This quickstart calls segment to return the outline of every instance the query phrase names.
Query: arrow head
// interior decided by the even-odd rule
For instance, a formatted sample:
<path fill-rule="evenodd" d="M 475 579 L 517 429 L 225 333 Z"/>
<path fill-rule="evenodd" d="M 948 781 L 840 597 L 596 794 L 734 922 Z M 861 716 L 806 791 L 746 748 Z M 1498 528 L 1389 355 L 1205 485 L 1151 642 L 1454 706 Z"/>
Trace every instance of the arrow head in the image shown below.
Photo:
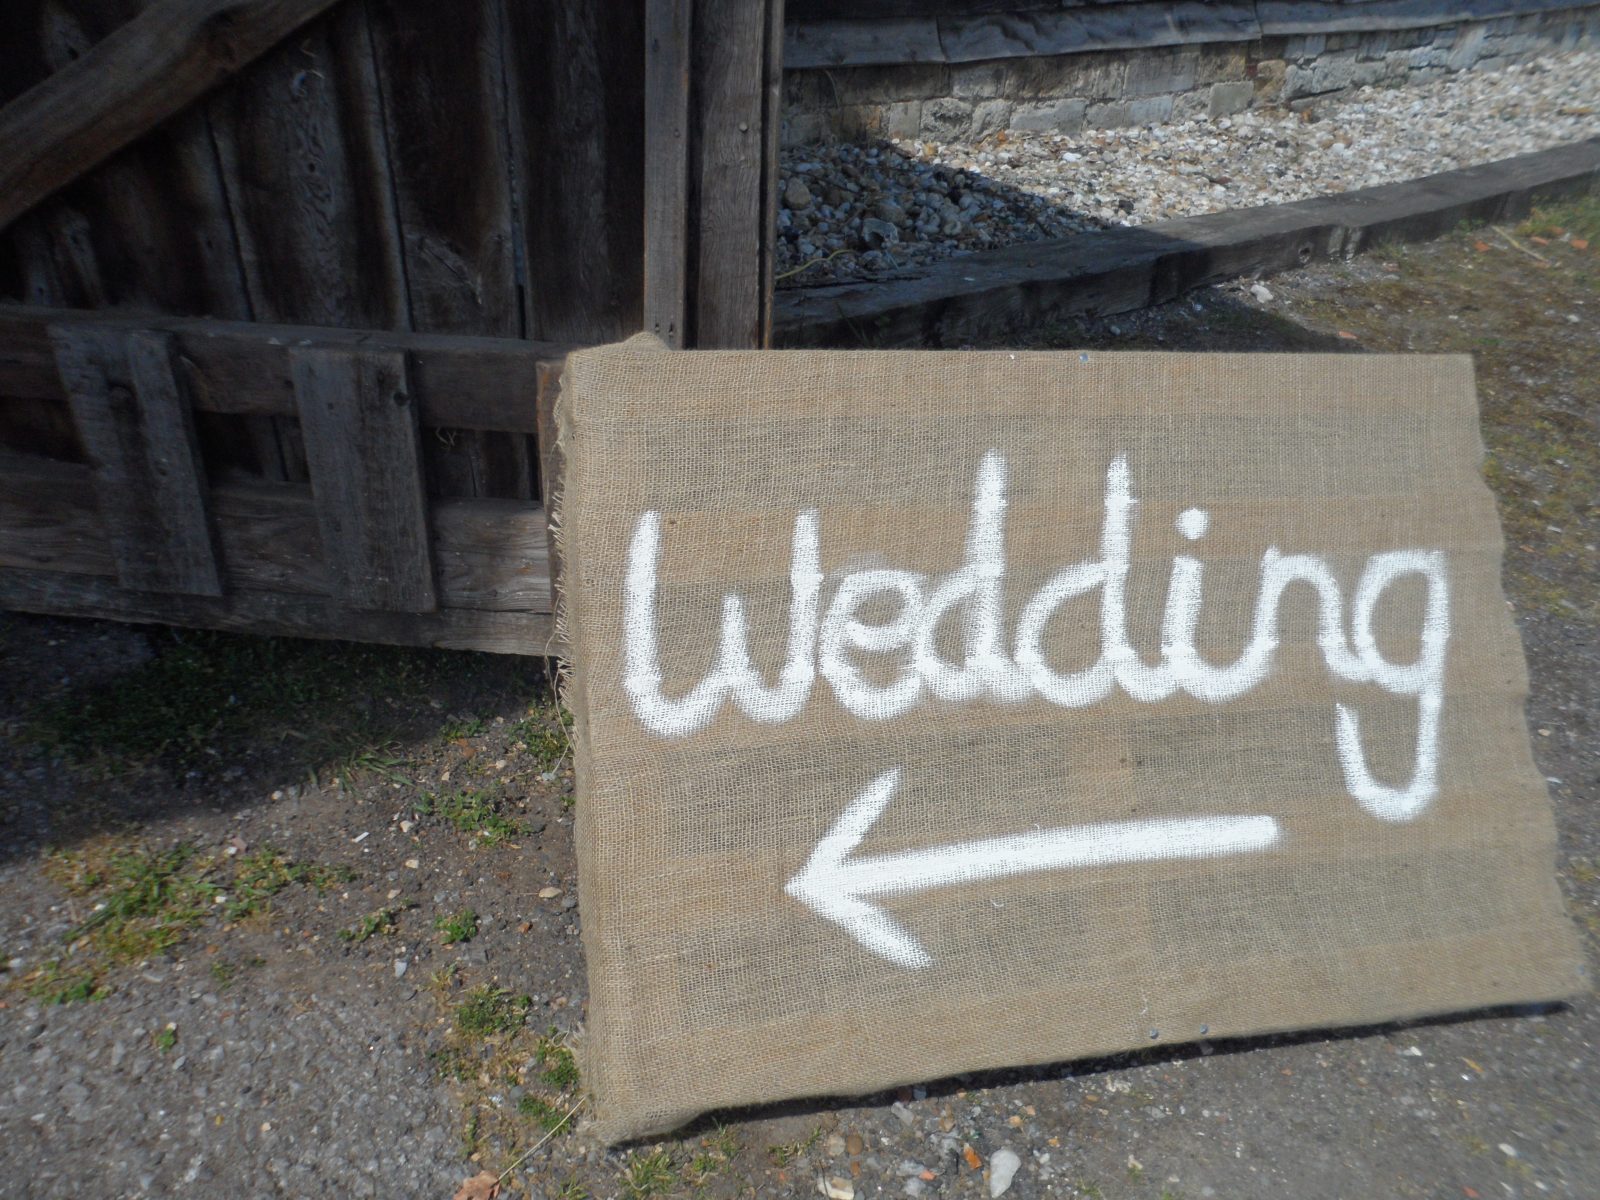
<path fill-rule="evenodd" d="M 899 782 L 901 768 L 895 767 L 883 773 L 862 791 L 819 842 L 804 866 L 785 886 L 785 891 L 824 918 L 834 921 L 865 947 L 902 966 L 919 969 L 931 966 L 934 960 L 927 950 L 882 909 L 861 897 L 870 891 L 866 881 L 847 859 L 893 798 Z"/>

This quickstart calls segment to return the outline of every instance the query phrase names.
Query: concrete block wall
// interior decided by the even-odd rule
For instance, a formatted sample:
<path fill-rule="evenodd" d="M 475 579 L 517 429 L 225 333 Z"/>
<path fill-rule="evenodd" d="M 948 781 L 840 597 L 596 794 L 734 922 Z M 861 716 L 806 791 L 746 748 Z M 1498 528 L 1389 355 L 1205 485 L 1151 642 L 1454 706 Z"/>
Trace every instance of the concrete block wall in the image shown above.
<path fill-rule="evenodd" d="M 1600 3 L 1582 8 L 1412 29 L 1299 35 L 1187 46 L 1009 58 L 967 63 L 919 63 L 803 69 L 785 72 L 784 144 L 889 138 L 941 141 L 979 139 L 1001 131 L 1064 132 L 1228 116 L 1256 107 L 1303 108 L 1367 85 L 1396 86 L 1467 70 L 1497 68 L 1563 50 L 1600 46 Z"/>

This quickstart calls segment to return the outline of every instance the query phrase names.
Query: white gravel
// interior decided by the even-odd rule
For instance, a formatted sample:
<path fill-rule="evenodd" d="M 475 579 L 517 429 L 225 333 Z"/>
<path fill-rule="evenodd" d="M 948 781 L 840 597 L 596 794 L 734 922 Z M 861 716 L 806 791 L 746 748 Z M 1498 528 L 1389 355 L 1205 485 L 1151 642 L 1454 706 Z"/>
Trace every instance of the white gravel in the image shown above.
<path fill-rule="evenodd" d="M 1409 179 L 1600 136 L 1600 52 L 1575 52 L 1497 71 L 1470 71 L 1400 88 L 1365 87 L 1301 112 L 1265 108 L 1226 118 L 1067 134 L 1009 132 L 974 143 L 907 141 L 793 147 L 782 154 L 784 181 L 779 217 L 779 286 L 798 286 L 913 272 L 919 266 L 954 254 L 1081 233 L 1094 229 L 1291 201 Z"/>

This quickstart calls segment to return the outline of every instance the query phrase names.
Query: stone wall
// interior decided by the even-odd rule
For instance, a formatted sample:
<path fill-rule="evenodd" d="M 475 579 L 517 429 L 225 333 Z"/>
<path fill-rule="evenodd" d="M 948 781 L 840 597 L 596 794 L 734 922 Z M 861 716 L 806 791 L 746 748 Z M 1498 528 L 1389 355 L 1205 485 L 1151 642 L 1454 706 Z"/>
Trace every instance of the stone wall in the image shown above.
<path fill-rule="evenodd" d="M 1492 69 L 1560 50 L 1600 47 L 1600 5 L 1481 21 L 1409 29 L 1264 37 L 1252 41 L 1010 58 L 960 63 L 916 63 L 800 69 L 785 73 L 784 144 L 799 144 L 830 139 L 921 138 L 937 141 L 983 138 L 1003 130 L 1064 132 L 1231 115 L 1252 107 L 1305 107 L 1365 85 L 1396 86 L 1470 69 Z"/>

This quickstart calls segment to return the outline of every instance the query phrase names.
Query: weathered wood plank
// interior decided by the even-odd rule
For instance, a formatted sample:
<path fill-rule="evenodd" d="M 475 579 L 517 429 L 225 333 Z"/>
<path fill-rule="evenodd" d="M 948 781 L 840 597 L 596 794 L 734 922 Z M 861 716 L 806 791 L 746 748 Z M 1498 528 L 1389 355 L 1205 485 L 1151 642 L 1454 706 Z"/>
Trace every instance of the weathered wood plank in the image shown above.
<path fill-rule="evenodd" d="M 82 322 L 126 330 L 153 328 L 176 333 L 180 358 L 193 407 L 196 411 L 281 416 L 297 415 L 289 356 L 298 347 L 325 346 L 406 352 L 422 426 L 537 434 L 538 386 L 534 366 L 541 361 L 561 361 L 574 345 L 507 339 L 347 330 L 147 316 L 118 317 L 105 313 L 0 304 L 0 396 L 62 401 L 64 396 L 56 375 L 49 326 Z"/>
<path fill-rule="evenodd" d="M 233 231 L 204 113 L 194 108 L 169 119 L 41 203 L 0 235 L 0 260 L 9 262 L 0 290 L 35 304 L 80 307 L 120 307 L 236 319 L 250 318 Z M 0 37 L 0 103 L 12 83 L 20 91 L 72 63 L 141 10 L 140 0 L 14 0 L 6 5 Z M 202 445 L 220 460 L 260 464 L 262 447 L 277 453 L 269 419 L 234 422 L 222 437 L 201 429 Z M 0 440 L 19 446 L 36 446 L 40 430 L 29 418 L 41 408 L 8 406 L 0 416 Z"/>
<path fill-rule="evenodd" d="M 645 212 L 644 275 L 644 326 L 674 350 L 685 346 L 689 223 L 690 81 L 692 0 L 648 0 L 646 9 L 645 128 L 644 202 Z"/>
<path fill-rule="evenodd" d="M 234 73 L 330 5 L 334 0 L 158 0 L 75 61 L 0 109 L 0 229 L 57 189 L 81 176 Z"/>
<path fill-rule="evenodd" d="M 158 332 L 125 332 L 78 324 L 54 330 L 59 368 L 78 431 L 93 467 L 92 478 L 121 582 L 126 587 L 144 591 L 213 596 L 222 592 L 206 501 L 206 482 L 190 411 L 174 374 L 172 335 Z"/>
<path fill-rule="evenodd" d="M 108 579 L 61 573 L 0 568 L 0 609 L 322 639 L 340 639 L 523 655 L 559 654 L 551 616 L 543 613 L 497 612 L 455 608 L 432 613 L 354 612 L 332 599 L 243 590 L 223 598 L 156 596 L 124 590 Z"/>
<path fill-rule="evenodd" d="M 536 338 L 594 343 L 617 340 L 640 330 L 643 322 L 644 0 L 542 0 L 507 5 L 513 151 L 518 197 L 518 218 L 527 266 L 525 335 Z"/>
<path fill-rule="evenodd" d="M 1359 4 L 1340 0 L 1259 0 L 1257 6 L 1263 33 L 1267 36 L 1313 33 L 1358 32 L 1426 27 L 1566 10 L 1583 6 L 1580 0 L 1360 0 Z"/>
<path fill-rule="evenodd" d="M 939 38 L 945 60 L 954 63 L 1020 56 L 1051 55 L 1089 51 L 1187 45 L 1221 41 L 1248 41 L 1262 36 L 1253 0 L 1158 0 L 1148 3 L 1082 7 L 1051 12 L 1026 12 L 939 19 Z"/>
<path fill-rule="evenodd" d="M 818 68 L 859 65 L 945 61 L 937 19 L 931 16 L 911 16 L 901 18 L 878 20 L 820 20 L 789 24 L 785 40 L 784 63 L 790 69 Z"/>
<path fill-rule="evenodd" d="M 699 348 L 759 348 L 768 342 L 761 264 L 773 234 L 768 230 L 766 189 L 776 187 L 775 162 L 767 163 L 768 73 L 782 67 L 772 62 L 768 20 L 781 21 L 781 0 L 695 0 L 694 74 L 697 86 L 692 171 L 696 192 L 696 248 L 691 289 L 694 327 L 693 345 Z"/>
<path fill-rule="evenodd" d="M 515 274 L 504 64 L 502 0 L 472 0 L 450 5 L 417 4 L 414 0 L 366 0 L 381 93 L 391 172 L 413 325 L 422 331 L 517 337 L 521 324 Z M 440 494 L 531 499 L 532 466 L 526 439 L 483 431 L 457 430 L 425 440 L 425 454 L 434 488 Z"/>
<path fill-rule="evenodd" d="M 562 455 L 557 435 L 556 408 L 560 390 L 561 365 L 542 362 L 538 368 L 539 382 L 538 402 L 541 494 L 546 514 L 555 514 L 562 484 Z M 547 557 L 553 610 L 561 584 L 561 574 L 564 568 L 564 549 L 555 524 L 552 519 L 547 527 Z"/>
<path fill-rule="evenodd" d="M 403 353 L 315 346 L 291 351 L 290 362 L 326 562 L 339 597 L 356 609 L 430 613 L 437 608 L 428 518 L 418 443 L 417 409 L 409 388 Z"/>
<path fill-rule="evenodd" d="M 553 608 L 545 510 L 523 502 L 475 499 L 436 501 L 432 507 L 440 607 L 543 613 Z M 116 569 L 87 466 L 0 453 L 0 566 L 115 577 Z M 218 485 L 211 494 L 211 513 L 221 551 L 228 591 L 270 591 L 332 598 L 333 585 L 325 565 L 313 498 L 307 484 L 249 482 Z"/>
<path fill-rule="evenodd" d="M 366 0 L 382 102 L 413 323 L 419 331 L 515 337 L 520 333 L 511 237 L 511 204 L 499 0 L 462 0 L 449 4 L 418 3 L 414 0 Z"/>
<path fill-rule="evenodd" d="M 239 240 L 245 280 L 255 320 L 405 330 L 411 319 L 370 41 L 364 10 L 359 4 L 345 4 L 304 30 L 211 98 L 208 111 Z"/>
<path fill-rule="evenodd" d="M 85 464 L 61 462 L 0 452 L 0 566 L 115 577 L 116 567 L 95 500 L 90 470 Z"/>

